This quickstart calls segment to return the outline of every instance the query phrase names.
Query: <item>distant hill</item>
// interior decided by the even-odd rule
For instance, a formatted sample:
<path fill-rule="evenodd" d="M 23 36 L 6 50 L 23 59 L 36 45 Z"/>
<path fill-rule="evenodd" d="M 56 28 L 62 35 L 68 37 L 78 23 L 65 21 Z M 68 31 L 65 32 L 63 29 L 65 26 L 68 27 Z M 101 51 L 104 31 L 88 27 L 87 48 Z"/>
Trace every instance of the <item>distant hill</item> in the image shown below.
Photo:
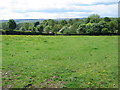
<path fill-rule="evenodd" d="M 19 23 L 30 22 L 28 23 L 32 22 L 30 23 L 38 21 L 41 22 L 45 20 L 46 19 L 14 19 L 16 23 Z M 0 22 L 8 22 L 8 20 L 0 20 Z"/>
<path fill-rule="evenodd" d="M 44 22 L 42 21 L 47 20 L 49 19 L 14 19 L 16 23 L 19 23 L 30 22 L 28 23 L 32 22 L 30 23 L 38 21 L 40 22 Z M 75 18 L 60 18 L 56 19 L 53 19 L 59 21 L 64 19 L 68 21 L 70 19 L 77 19 Z M 8 20 L 0 20 L 0 22 L 8 22 Z M 83 18 L 78 18 L 81 19 L 85 19 Z"/>

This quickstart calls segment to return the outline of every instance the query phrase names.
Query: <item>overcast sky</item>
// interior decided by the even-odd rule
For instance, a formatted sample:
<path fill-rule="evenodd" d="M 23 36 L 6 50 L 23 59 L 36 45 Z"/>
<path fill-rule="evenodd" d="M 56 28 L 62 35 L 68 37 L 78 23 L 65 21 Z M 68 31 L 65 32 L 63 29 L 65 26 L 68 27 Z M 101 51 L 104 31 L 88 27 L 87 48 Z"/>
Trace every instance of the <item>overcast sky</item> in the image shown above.
<path fill-rule="evenodd" d="M 0 18 L 1 20 L 6 19 L 47 19 L 64 18 L 83 18 L 88 16 L 92 14 L 98 14 L 102 17 L 107 17 L 105 16 L 112 17 L 118 17 L 118 1 L 120 0 L 0 0 Z"/>

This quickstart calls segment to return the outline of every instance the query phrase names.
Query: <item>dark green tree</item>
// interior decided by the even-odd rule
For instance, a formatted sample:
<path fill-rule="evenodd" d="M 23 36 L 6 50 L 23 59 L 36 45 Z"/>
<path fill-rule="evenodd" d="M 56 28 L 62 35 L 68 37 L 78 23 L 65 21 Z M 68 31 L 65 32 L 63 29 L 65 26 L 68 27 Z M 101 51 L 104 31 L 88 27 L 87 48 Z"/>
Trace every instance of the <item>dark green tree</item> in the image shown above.
<path fill-rule="evenodd" d="M 108 17 L 105 17 L 104 20 L 106 22 L 110 22 L 112 20 Z"/>
<path fill-rule="evenodd" d="M 79 34 L 83 34 L 87 32 L 85 31 L 86 29 L 86 24 L 80 24 L 77 30 L 78 35 Z"/>
<path fill-rule="evenodd" d="M 3 22 L 2 25 L 2 29 L 4 30 L 8 30 L 8 26 L 6 22 Z"/>
<path fill-rule="evenodd" d="M 73 20 L 71 19 L 69 19 L 68 23 L 71 25 L 73 25 Z"/>
<path fill-rule="evenodd" d="M 72 27 L 69 27 L 65 26 L 63 33 L 66 34 L 72 34 L 70 28 Z"/>
<path fill-rule="evenodd" d="M 44 28 L 44 30 L 48 35 L 52 29 L 52 27 L 48 25 Z"/>
<path fill-rule="evenodd" d="M 30 25 L 30 24 L 26 22 L 27 23 L 23 23 L 23 27 L 25 30 L 25 31 L 29 29 Z"/>
<path fill-rule="evenodd" d="M 10 19 L 7 24 L 8 25 L 8 29 L 13 31 L 16 27 L 16 22 L 12 19 Z"/>
<path fill-rule="evenodd" d="M 80 24 L 80 22 L 77 22 L 73 24 L 74 25 L 69 26 L 69 30 L 71 33 L 72 34 L 76 34 L 78 32 L 76 32 Z"/>
<path fill-rule="evenodd" d="M 102 29 L 104 28 L 108 28 L 109 30 L 109 27 L 108 22 L 106 22 L 103 20 L 98 23 L 100 26 L 99 28 L 101 33 L 102 33 Z"/>
<path fill-rule="evenodd" d="M 33 26 L 34 27 L 31 27 L 32 32 L 35 32 L 36 30 L 37 29 Z"/>
<path fill-rule="evenodd" d="M 100 29 L 100 25 L 97 23 L 92 23 L 92 28 L 91 26 L 92 32 L 91 34 L 100 34 L 101 33 Z"/>
<path fill-rule="evenodd" d="M 84 23 L 86 24 L 90 22 L 90 18 L 89 17 L 84 19 Z"/>
<path fill-rule="evenodd" d="M 62 25 L 60 24 L 55 24 L 52 30 L 56 35 L 57 33 L 62 27 Z"/>
<path fill-rule="evenodd" d="M 61 20 L 61 23 L 63 26 L 67 24 L 67 21 L 65 20 Z"/>
<path fill-rule="evenodd" d="M 100 19 L 100 16 L 97 14 L 93 14 L 88 17 L 90 20 L 89 22 L 92 23 L 99 23 Z"/>
<path fill-rule="evenodd" d="M 101 33 L 104 34 L 108 34 L 109 33 L 108 28 L 102 28 L 102 29 Z"/>
<path fill-rule="evenodd" d="M 55 23 L 56 22 L 52 19 L 49 19 L 48 21 L 48 25 L 54 27 Z"/>
<path fill-rule="evenodd" d="M 16 27 L 16 30 L 20 30 L 20 29 L 23 25 L 23 23 L 18 23 Z"/>
<path fill-rule="evenodd" d="M 118 28 L 118 22 L 114 20 L 112 21 L 110 21 L 109 25 L 109 29 L 110 33 L 115 33 L 115 32 Z"/>
<path fill-rule="evenodd" d="M 34 27 L 38 27 L 36 26 L 40 24 L 39 22 L 40 21 L 38 21 L 34 23 Z"/>
<path fill-rule="evenodd" d="M 43 26 L 42 25 L 38 25 L 37 28 L 37 29 L 41 34 L 43 31 Z"/>

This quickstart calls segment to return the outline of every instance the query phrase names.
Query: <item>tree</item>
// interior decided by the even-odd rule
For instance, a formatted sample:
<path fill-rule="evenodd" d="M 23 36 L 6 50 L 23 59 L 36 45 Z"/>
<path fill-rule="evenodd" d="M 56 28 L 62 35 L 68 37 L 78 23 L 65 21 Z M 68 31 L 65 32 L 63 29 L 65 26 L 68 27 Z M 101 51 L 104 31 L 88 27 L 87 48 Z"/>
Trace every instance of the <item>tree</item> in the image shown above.
<path fill-rule="evenodd" d="M 84 34 L 86 31 L 85 32 L 86 28 L 86 24 L 80 24 L 77 30 L 77 33 L 80 34 Z"/>
<path fill-rule="evenodd" d="M 76 34 L 77 32 L 76 31 L 78 28 L 80 24 L 80 22 L 74 22 L 74 24 L 70 26 L 69 30 L 71 33 L 72 34 Z"/>
<path fill-rule="evenodd" d="M 86 24 L 90 22 L 90 18 L 89 17 L 84 19 L 84 23 Z"/>
<path fill-rule="evenodd" d="M 34 27 L 37 27 L 37 25 L 41 24 L 37 21 L 37 22 L 34 23 Z"/>
<path fill-rule="evenodd" d="M 52 27 L 48 25 L 44 28 L 44 30 L 48 35 L 49 33 L 52 29 Z"/>
<path fill-rule="evenodd" d="M 101 33 L 103 28 L 108 28 L 109 30 L 109 26 L 108 23 L 103 20 L 98 23 L 100 27 L 99 28 Z"/>
<path fill-rule="evenodd" d="M 42 25 L 38 25 L 37 28 L 37 29 L 41 34 L 43 31 L 43 26 Z"/>
<path fill-rule="evenodd" d="M 54 27 L 55 23 L 56 22 L 52 19 L 49 19 L 48 21 L 48 25 Z"/>
<path fill-rule="evenodd" d="M 99 22 L 100 27 L 103 28 L 108 28 L 109 27 L 107 22 L 106 22 L 102 20 L 102 21 Z"/>
<path fill-rule="evenodd" d="M 110 22 L 112 20 L 108 17 L 105 17 L 104 20 L 106 22 Z"/>
<path fill-rule="evenodd" d="M 72 34 L 70 28 L 72 27 L 69 27 L 65 26 L 64 29 L 63 33 L 66 34 Z"/>
<path fill-rule="evenodd" d="M 67 21 L 65 20 L 61 20 L 61 23 L 63 26 L 67 24 Z"/>
<path fill-rule="evenodd" d="M 73 20 L 71 19 L 70 18 L 68 22 L 71 26 L 73 24 Z"/>
<path fill-rule="evenodd" d="M 3 22 L 2 25 L 2 29 L 4 30 L 8 30 L 8 26 L 6 22 Z"/>
<path fill-rule="evenodd" d="M 117 17 L 118 27 L 118 32 L 120 35 L 120 16 L 118 19 Z"/>
<path fill-rule="evenodd" d="M 31 27 L 31 29 L 34 33 L 36 29 L 33 25 L 33 27 Z"/>
<path fill-rule="evenodd" d="M 20 30 L 23 25 L 23 23 L 18 23 L 16 27 L 16 30 Z"/>
<path fill-rule="evenodd" d="M 101 33 L 100 28 L 100 27 L 99 23 L 90 23 L 86 24 L 86 29 L 85 27 L 86 34 L 100 34 Z"/>
<path fill-rule="evenodd" d="M 62 28 L 62 25 L 60 24 L 55 24 L 52 30 L 55 34 Z"/>
<path fill-rule="evenodd" d="M 118 22 L 114 20 L 112 21 L 110 21 L 109 26 L 110 33 L 114 33 L 118 28 Z"/>
<path fill-rule="evenodd" d="M 93 14 L 88 17 L 90 20 L 89 22 L 92 23 L 99 23 L 100 19 L 100 16 L 97 14 Z"/>
<path fill-rule="evenodd" d="M 46 20 L 45 20 L 41 23 L 43 26 L 44 27 L 48 25 L 48 21 Z"/>
<path fill-rule="evenodd" d="M 23 23 L 23 28 L 26 30 L 28 30 L 30 25 L 28 24 L 30 23 Z"/>
<path fill-rule="evenodd" d="M 27 29 L 31 31 L 32 31 L 32 27 L 34 26 L 31 26 Z"/>
<path fill-rule="evenodd" d="M 108 34 L 109 33 L 108 28 L 103 28 L 101 32 L 101 33 L 106 34 Z"/>
<path fill-rule="evenodd" d="M 16 27 L 16 22 L 12 19 L 10 19 L 7 24 L 8 26 L 9 31 L 10 30 L 14 30 Z"/>
<path fill-rule="evenodd" d="M 90 34 L 100 34 L 101 33 L 100 30 L 100 25 L 97 23 L 92 23 L 91 30 L 92 28 L 92 33 Z"/>
<path fill-rule="evenodd" d="M 2 23 L 0 23 L 0 29 L 2 29 Z"/>
<path fill-rule="evenodd" d="M 21 27 L 20 30 L 25 31 L 25 28 L 23 27 Z"/>

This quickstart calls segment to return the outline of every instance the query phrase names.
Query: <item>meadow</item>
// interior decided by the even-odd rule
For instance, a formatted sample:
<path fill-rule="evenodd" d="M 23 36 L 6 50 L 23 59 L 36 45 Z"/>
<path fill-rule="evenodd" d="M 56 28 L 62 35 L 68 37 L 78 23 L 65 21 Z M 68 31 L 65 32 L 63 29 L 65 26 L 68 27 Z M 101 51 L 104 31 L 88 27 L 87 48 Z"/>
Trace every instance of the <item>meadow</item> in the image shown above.
<path fill-rule="evenodd" d="M 55 36 L 25 35 L 3 35 L 2 38 L 2 87 L 5 88 L 118 88 L 118 36 Z"/>

